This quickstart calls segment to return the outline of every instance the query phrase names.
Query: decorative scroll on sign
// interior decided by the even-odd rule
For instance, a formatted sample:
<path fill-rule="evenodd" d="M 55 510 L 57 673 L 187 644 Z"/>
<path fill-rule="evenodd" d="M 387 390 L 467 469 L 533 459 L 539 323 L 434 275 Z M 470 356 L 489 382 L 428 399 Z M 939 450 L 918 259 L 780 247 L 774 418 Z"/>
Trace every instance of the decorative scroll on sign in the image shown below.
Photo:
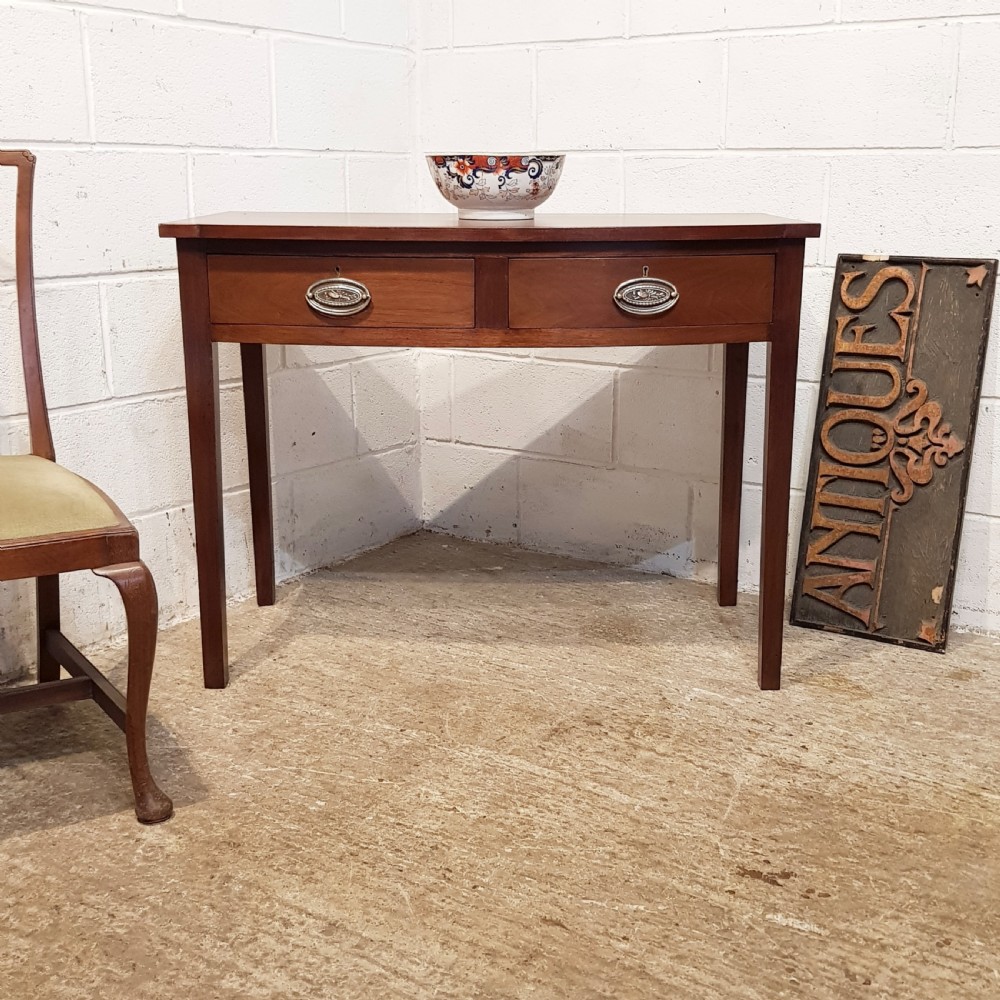
<path fill-rule="evenodd" d="M 996 272 L 996 262 L 841 256 L 838 262 L 792 604 L 791 622 L 926 649 L 944 651 Z"/>

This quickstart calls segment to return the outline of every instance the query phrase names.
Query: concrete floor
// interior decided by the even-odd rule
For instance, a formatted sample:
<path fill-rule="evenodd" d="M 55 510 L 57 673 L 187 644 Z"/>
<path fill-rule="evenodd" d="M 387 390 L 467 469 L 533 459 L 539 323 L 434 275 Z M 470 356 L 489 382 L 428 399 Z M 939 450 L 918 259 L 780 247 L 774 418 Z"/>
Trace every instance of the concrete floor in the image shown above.
<path fill-rule="evenodd" d="M 756 691 L 754 605 L 719 610 L 708 587 L 422 534 L 283 588 L 274 608 L 232 611 L 233 685 L 223 693 L 200 689 L 196 623 L 162 634 L 151 725 L 154 770 L 179 807 L 168 824 L 144 829 L 133 820 L 121 737 L 93 705 L 68 705 L 3 719 L 0 736 L 0 996 L 6 1000 L 329 998 L 783 998 L 996 998 L 1000 993 L 1000 749 L 1000 645 L 959 635 L 945 657 L 788 628 L 784 691 L 772 695 Z"/>

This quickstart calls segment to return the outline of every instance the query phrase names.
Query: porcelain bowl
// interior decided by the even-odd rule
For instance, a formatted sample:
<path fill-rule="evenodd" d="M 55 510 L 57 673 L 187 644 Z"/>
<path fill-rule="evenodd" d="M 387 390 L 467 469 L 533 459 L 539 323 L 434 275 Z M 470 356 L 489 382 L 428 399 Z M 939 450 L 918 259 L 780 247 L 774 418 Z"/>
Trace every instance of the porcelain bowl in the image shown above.
<path fill-rule="evenodd" d="M 521 154 L 434 154 L 426 157 L 433 178 L 441 194 L 457 208 L 460 219 L 485 220 L 520 220 L 533 218 L 535 208 L 550 197 L 562 172 L 565 154 Z"/>

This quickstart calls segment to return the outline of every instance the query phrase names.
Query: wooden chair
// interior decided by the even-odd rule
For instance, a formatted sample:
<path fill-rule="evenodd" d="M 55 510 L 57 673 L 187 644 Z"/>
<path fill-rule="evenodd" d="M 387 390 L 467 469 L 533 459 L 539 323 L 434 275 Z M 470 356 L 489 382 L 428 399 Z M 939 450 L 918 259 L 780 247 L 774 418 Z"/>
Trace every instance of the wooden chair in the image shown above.
<path fill-rule="evenodd" d="M 146 715 L 157 634 L 158 607 L 154 580 L 139 556 L 138 532 L 107 496 L 93 485 L 56 464 L 41 373 L 35 310 L 31 228 L 32 194 L 35 157 L 28 151 L 0 151 L 0 166 L 17 168 L 15 244 L 18 313 L 32 455 L 0 457 L 0 581 L 36 578 L 38 655 L 38 683 L 0 690 L 0 714 L 50 704 L 93 699 L 124 732 L 138 820 L 147 824 L 163 821 L 172 814 L 172 801 L 158 788 L 149 770 L 146 747 Z M 115 583 L 125 606 L 128 634 L 128 678 L 125 698 L 60 631 L 59 574 L 86 569 Z M 72 676 L 60 680 L 60 667 Z"/>

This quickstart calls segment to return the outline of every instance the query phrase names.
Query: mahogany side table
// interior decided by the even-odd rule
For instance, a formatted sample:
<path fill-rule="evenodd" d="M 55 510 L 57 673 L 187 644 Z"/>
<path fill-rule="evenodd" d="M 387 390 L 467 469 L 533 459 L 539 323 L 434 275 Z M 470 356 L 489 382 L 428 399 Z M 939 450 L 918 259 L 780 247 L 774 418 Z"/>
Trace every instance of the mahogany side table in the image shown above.
<path fill-rule="evenodd" d="M 763 215 L 649 215 L 541 216 L 529 222 L 460 222 L 455 215 L 384 215 L 227 213 L 160 225 L 160 235 L 177 241 L 192 468 L 204 677 L 206 687 L 223 688 L 229 682 L 219 420 L 217 343 L 234 341 L 241 345 L 257 599 L 261 606 L 275 603 L 265 344 L 435 347 L 584 347 L 725 344 L 720 490 L 718 603 L 736 604 L 748 347 L 752 341 L 768 344 L 757 681 L 762 689 L 780 688 L 790 476 L 804 240 L 819 235 L 820 225 Z"/>

